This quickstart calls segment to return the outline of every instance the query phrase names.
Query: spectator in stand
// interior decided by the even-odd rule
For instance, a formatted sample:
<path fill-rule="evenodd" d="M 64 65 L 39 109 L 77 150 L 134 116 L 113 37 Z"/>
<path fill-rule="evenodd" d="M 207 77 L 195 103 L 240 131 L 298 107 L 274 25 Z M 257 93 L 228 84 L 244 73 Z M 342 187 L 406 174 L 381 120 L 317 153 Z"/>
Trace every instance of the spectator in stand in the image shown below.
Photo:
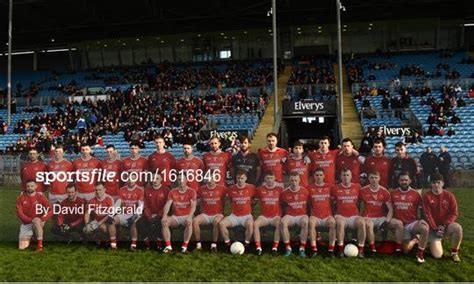
<path fill-rule="evenodd" d="M 461 119 L 459 118 L 460 117 L 455 114 L 457 113 L 453 113 L 453 116 L 451 118 L 451 123 L 453 124 L 457 124 L 461 123 Z"/>
<path fill-rule="evenodd" d="M 451 185 L 450 181 L 451 175 L 451 164 L 452 160 L 447 148 L 445 146 L 441 146 L 440 148 L 440 152 L 438 158 L 438 168 L 441 175 L 443 176 L 446 188 L 449 189 Z"/>
<path fill-rule="evenodd" d="M 454 129 L 452 128 L 454 127 L 450 127 L 448 130 L 447 135 L 450 137 L 456 134 Z"/>
<path fill-rule="evenodd" d="M 426 150 L 420 157 L 420 163 L 422 168 L 423 178 L 422 185 L 426 187 L 429 186 L 429 183 L 431 180 L 432 175 L 436 173 L 436 171 L 439 161 L 438 162 L 438 157 L 432 152 L 432 148 L 428 146 L 427 148 L 426 146 Z"/>

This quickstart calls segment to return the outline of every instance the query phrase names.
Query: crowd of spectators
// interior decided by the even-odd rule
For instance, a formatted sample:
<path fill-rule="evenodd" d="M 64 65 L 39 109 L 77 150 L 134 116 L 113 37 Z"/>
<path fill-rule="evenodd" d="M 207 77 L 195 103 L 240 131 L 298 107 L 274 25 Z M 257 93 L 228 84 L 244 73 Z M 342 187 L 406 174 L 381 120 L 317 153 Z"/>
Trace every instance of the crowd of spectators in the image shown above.
<path fill-rule="evenodd" d="M 123 133 L 125 141 L 139 142 L 144 147 L 144 141 L 150 141 L 158 134 L 163 134 L 169 147 L 176 143 L 180 144 L 184 139 L 190 139 L 196 142 L 199 130 L 207 124 L 207 114 L 233 114 L 252 113 L 261 116 L 268 101 L 268 95 L 262 91 L 260 97 L 251 97 L 247 95 L 244 89 L 231 94 L 219 91 L 202 96 L 175 96 L 171 95 L 155 96 L 145 95 L 142 91 L 130 90 L 125 92 L 119 91 L 112 91 L 108 93 L 110 99 L 93 102 L 89 99 L 61 106 L 57 105 L 56 113 L 50 114 L 46 113 L 37 115 L 30 120 L 19 120 L 14 127 L 14 133 L 23 135 L 17 143 L 8 147 L 7 151 L 13 153 L 21 152 L 35 146 L 42 152 L 49 152 L 53 144 L 63 144 L 67 153 L 79 153 L 81 143 L 103 146 L 102 135 Z"/>

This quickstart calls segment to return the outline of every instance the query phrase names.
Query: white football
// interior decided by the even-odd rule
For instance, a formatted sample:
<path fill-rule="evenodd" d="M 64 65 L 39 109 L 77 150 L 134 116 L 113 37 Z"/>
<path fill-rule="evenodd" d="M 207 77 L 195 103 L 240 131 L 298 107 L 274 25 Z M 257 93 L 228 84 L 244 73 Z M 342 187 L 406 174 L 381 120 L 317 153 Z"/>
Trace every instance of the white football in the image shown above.
<path fill-rule="evenodd" d="M 233 243 L 232 244 L 230 248 L 230 252 L 235 255 L 236 254 L 241 255 L 245 252 L 245 248 L 243 244 L 240 242 L 237 241 Z"/>
<path fill-rule="evenodd" d="M 344 249 L 344 255 L 348 257 L 356 257 L 358 254 L 358 247 L 353 244 L 347 244 Z"/>

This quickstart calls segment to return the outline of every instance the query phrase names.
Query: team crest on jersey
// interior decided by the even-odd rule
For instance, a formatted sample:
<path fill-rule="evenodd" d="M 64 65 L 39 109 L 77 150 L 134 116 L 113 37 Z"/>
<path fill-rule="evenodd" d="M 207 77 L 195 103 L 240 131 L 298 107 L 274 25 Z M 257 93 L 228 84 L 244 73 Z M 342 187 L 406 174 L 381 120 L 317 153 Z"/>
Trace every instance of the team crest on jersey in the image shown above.
<path fill-rule="evenodd" d="M 295 197 L 295 200 L 299 200 L 299 195 L 295 195 L 294 199 Z"/>
<path fill-rule="evenodd" d="M 350 190 L 345 190 L 345 194 L 348 194 L 346 195 L 350 194 Z"/>
<path fill-rule="evenodd" d="M 134 164 L 133 162 L 131 166 L 133 167 L 137 166 L 136 165 L 135 161 Z"/>
<path fill-rule="evenodd" d="M 373 199 L 377 200 L 377 197 L 379 196 L 375 195 L 372 195 Z"/>
<path fill-rule="evenodd" d="M 405 195 L 401 195 L 401 200 L 405 201 L 404 200 L 406 199 L 406 196 Z"/>

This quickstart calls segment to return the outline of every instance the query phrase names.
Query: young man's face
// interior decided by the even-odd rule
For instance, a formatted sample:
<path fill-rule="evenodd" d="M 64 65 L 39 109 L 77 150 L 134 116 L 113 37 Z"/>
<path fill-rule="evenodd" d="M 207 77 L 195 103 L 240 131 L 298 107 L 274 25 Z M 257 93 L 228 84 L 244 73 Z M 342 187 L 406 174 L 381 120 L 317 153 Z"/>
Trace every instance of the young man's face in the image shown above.
<path fill-rule="evenodd" d="M 270 136 L 268 137 L 267 138 L 267 146 L 269 149 L 273 149 L 276 148 L 277 142 L 277 138 L 274 136 Z"/>
<path fill-rule="evenodd" d="M 369 174 L 369 181 L 372 186 L 378 186 L 380 181 L 380 176 L 375 174 Z"/>
<path fill-rule="evenodd" d="M 161 150 L 164 149 L 165 144 L 164 139 L 160 138 L 156 139 L 155 140 L 155 145 L 157 150 Z"/>
<path fill-rule="evenodd" d="M 407 175 L 401 175 L 400 177 L 399 175 L 399 180 L 398 180 L 400 188 L 404 190 L 407 190 L 409 188 L 411 181 L 410 177 Z"/>
<path fill-rule="evenodd" d="M 404 157 L 406 153 L 406 147 L 404 146 L 397 146 L 395 149 L 396 156 L 399 157 Z"/>
<path fill-rule="evenodd" d="M 323 183 L 324 181 L 324 172 L 322 171 L 316 171 L 314 174 L 315 182 L 319 184 Z"/>
<path fill-rule="evenodd" d="M 33 161 L 37 161 L 39 156 L 38 152 L 35 150 L 30 150 L 29 153 L 29 157 L 30 161 L 35 162 Z"/>
<path fill-rule="evenodd" d="M 95 187 L 95 193 L 96 197 L 101 198 L 105 196 L 105 188 L 104 186 L 100 184 Z"/>
<path fill-rule="evenodd" d="M 325 151 L 329 149 L 329 140 L 325 139 L 324 140 L 320 140 L 319 142 L 319 146 L 321 150 Z"/>
<path fill-rule="evenodd" d="M 108 158 L 110 159 L 114 159 L 116 154 L 116 150 L 113 148 L 111 147 L 106 149 L 107 155 Z"/>
<path fill-rule="evenodd" d="M 242 142 L 241 143 L 241 149 L 244 153 L 245 152 L 250 149 L 251 144 L 248 139 L 246 139 Z"/>
<path fill-rule="evenodd" d="M 81 148 L 81 152 L 82 156 L 86 157 L 90 156 L 91 152 L 91 150 L 90 146 L 82 146 Z"/>
<path fill-rule="evenodd" d="M 245 174 L 241 174 L 236 177 L 236 181 L 239 186 L 243 186 L 245 183 L 247 179 L 247 176 Z"/>
<path fill-rule="evenodd" d="M 26 185 L 26 192 L 29 194 L 33 194 L 35 191 L 37 186 L 35 182 L 28 182 Z"/>
<path fill-rule="evenodd" d="M 64 151 L 63 148 L 56 148 L 54 151 L 54 153 L 55 159 L 59 160 L 63 159 L 64 155 Z"/>
<path fill-rule="evenodd" d="M 341 179 L 342 183 L 348 184 L 350 183 L 352 178 L 352 174 L 351 171 L 343 171 L 341 174 Z"/>
<path fill-rule="evenodd" d="M 215 151 L 214 152 L 218 151 L 220 147 L 220 143 L 219 140 L 214 138 L 209 141 L 209 144 L 211 151 Z"/>
<path fill-rule="evenodd" d="M 342 145 L 342 149 L 344 153 L 348 155 L 352 153 L 353 149 L 353 144 L 350 142 L 344 142 Z"/>
<path fill-rule="evenodd" d="M 274 185 L 275 181 L 275 176 L 273 175 L 266 175 L 264 179 L 265 182 L 267 186 L 271 186 L 270 187 Z"/>
<path fill-rule="evenodd" d="M 76 191 L 75 187 L 68 187 L 66 192 L 68 200 L 73 201 L 76 197 L 77 194 Z"/>
<path fill-rule="evenodd" d="M 156 174 L 154 177 L 154 179 L 152 183 L 152 186 L 156 188 L 160 186 L 162 181 L 162 178 L 160 174 Z"/>
<path fill-rule="evenodd" d="M 135 145 L 130 147 L 130 152 L 131 156 L 135 156 L 139 155 L 140 148 L 137 146 Z"/>
<path fill-rule="evenodd" d="M 192 146 L 190 145 L 185 144 L 184 146 L 183 144 L 183 150 L 184 156 L 186 156 L 187 157 L 192 155 Z"/>
<path fill-rule="evenodd" d="M 382 155 L 384 151 L 384 148 L 383 143 L 374 143 L 373 148 L 374 154 L 378 155 Z"/>
<path fill-rule="evenodd" d="M 304 150 L 303 146 L 299 145 L 297 147 L 296 145 L 293 149 L 293 153 L 299 156 L 301 156 L 303 154 Z"/>
<path fill-rule="evenodd" d="M 300 179 L 299 175 L 291 175 L 289 181 L 289 182 L 291 189 L 297 189 L 299 185 L 300 181 Z"/>
<path fill-rule="evenodd" d="M 439 180 L 431 182 L 431 187 L 432 191 L 436 194 L 438 194 L 442 193 L 444 185 L 444 182 L 442 180 Z"/>

